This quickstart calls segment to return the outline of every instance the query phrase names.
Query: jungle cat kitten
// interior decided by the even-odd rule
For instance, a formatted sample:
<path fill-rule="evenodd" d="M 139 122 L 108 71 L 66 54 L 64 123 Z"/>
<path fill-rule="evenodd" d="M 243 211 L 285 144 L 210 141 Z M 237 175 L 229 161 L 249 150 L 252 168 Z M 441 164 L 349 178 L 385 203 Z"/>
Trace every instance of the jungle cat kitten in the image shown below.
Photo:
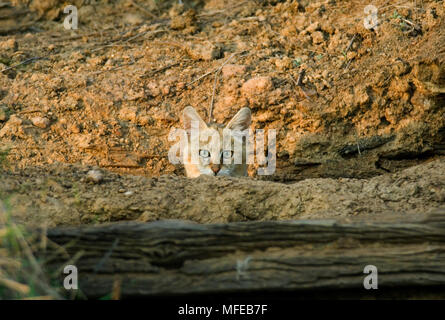
<path fill-rule="evenodd" d="M 223 130 L 227 129 L 239 131 L 243 131 L 249 128 L 251 121 L 251 110 L 246 107 L 241 109 L 231 120 L 225 127 L 221 124 L 204 122 L 193 107 L 189 106 L 183 110 L 183 121 L 184 127 L 187 133 L 188 145 L 191 146 L 191 140 L 194 136 L 191 132 L 192 127 L 199 127 L 199 139 L 197 142 L 198 147 L 187 147 L 184 153 L 184 165 L 187 177 L 191 178 L 195 178 L 201 175 L 220 176 L 247 176 L 247 168 L 245 147 L 246 143 L 242 140 L 242 161 L 233 161 L 235 157 L 234 142 L 234 138 L 231 138 L 230 146 L 226 145 L 224 149 L 223 136 Z M 211 131 L 217 139 L 219 134 L 219 143 L 215 143 L 215 139 L 209 139 Z M 197 153 L 195 156 L 195 161 L 191 161 L 191 152 Z"/>

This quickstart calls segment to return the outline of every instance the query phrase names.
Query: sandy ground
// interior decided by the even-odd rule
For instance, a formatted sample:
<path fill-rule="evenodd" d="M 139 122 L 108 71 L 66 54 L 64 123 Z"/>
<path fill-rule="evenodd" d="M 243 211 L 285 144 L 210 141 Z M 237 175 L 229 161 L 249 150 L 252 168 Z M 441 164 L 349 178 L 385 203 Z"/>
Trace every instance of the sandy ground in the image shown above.
<path fill-rule="evenodd" d="M 75 225 L 127 220 L 150 221 L 162 219 L 185 219 L 200 223 L 218 223 L 223 222 L 303 219 L 363 219 L 375 221 L 394 219 L 406 220 L 445 207 L 445 161 L 441 159 L 406 169 L 397 173 L 378 176 L 369 179 L 329 178 L 308 179 L 290 184 L 256 180 L 251 178 L 200 177 L 192 180 L 171 175 L 150 178 L 128 175 L 121 175 L 105 171 L 99 180 L 91 180 L 88 174 L 89 168 L 73 165 L 51 165 L 47 167 L 25 169 L 18 172 L 8 172 L 0 174 L 2 183 L 1 196 L 5 199 L 17 221 L 36 226 Z"/>
<path fill-rule="evenodd" d="M 182 6 L 173 1 L 73 1 L 79 8 L 79 30 L 63 29 L 63 1 L 16 1 L 0 8 L 0 194 L 20 221 L 51 225 L 93 223 L 135 219 L 146 221 L 168 218 L 187 219 L 204 223 L 235 221 L 338 217 L 382 218 L 399 215 L 425 213 L 444 205 L 445 105 L 445 26 L 443 1 L 404 2 L 393 5 L 386 1 L 375 1 L 380 25 L 376 31 L 364 28 L 364 5 L 359 1 L 186 1 Z M 170 128 L 181 128 L 180 113 L 186 105 L 193 105 L 206 119 L 211 102 L 214 101 L 214 119 L 225 124 L 241 107 L 250 106 L 253 117 L 252 129 L 277 129 L 277 170 L 273 176 L 258 177 L 255 164 L 249 170 L 249 179 L 185 179 L 182 167 L 169 163 L 167 153 L 172 143 L 167 140 Z M 88 182 L 87 173 L 93 167 L 104 172 L 100 183 Z M 219 72 L 211 72 L 221 67 L 231 57 Z"/>

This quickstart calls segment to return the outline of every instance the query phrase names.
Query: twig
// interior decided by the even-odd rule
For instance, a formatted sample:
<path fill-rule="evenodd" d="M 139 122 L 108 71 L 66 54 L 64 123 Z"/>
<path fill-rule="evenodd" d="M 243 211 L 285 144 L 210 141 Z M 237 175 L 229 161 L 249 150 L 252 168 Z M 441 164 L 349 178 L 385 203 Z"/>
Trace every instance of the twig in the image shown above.
<path fill-rule="evenodd" d="M 296 84 L 297 86 L 301 86 L 302 84 L 303 79 L 305 74 L 305 69 L 302 69 L 299 73 L 299 74 Z"/>
<path fill-rule="evenodd" d="M 419 31 L 421 31 L 421 26 L 418 25 L 414 23 L 409 20 L 402 18 L 401 19 L 402 21 L 410 25 L 411 25 L 412 29 L 411 28 L 410 32 L 414 30 Z"/>
<path fill-rule="evenodd" d="M 12 223 L 11 227 L 14 231 L 14 233 L 28 260 L 35 273 L 30 277 L 35 281 L 39 279 L 45 278 L 45 275 L 33 254 L 33 253 L 23 235 L 16 225 Z M 38 284 L 47 292 L 57 299 L 61 299 L 60 295 L 44 281 L 43 281 Z"/>
<path fill-rule="evenodd" d="M 194 83 L 200 80 L 216 71 L 216 69 L 213 70 L 208 72 L 204 74 L 198 78 L 187 84 L 185 85 L 188 86 L 189 86 Z"/>
<path fill-rule="evenodd" d="M 136 7 L 143 11 L 145 13 L 152 18 L 156 18 L 156 16 L 148 10 L 142 6 L 137 3 L 136 1 L 132 0 L 130 0 L 130 3 L 134 5 Z"/>
<path fill-rule="evenodd" d="M 346 49 L 344 53 L 344 54 L 346 58 L 346 55 L 352 46 L 357 34 L 354 34 L 354 35 L 349 43 L 347 48 Z M 348 61 L 345 67 L 343 68 L 347 69 L 352 61 L 353 59 L 353 58 L 349 60 Z"/>
<path fill-rule="evenodd" d="M 149 33 L 154 34 L 162 32 L 166 32 L 166 30 L 153 30 L 155 31 L 150 30 L 142 33 L 139 33 L 136 35 L 129 38 L 124 41 L 123 39 L 119 39 L 115 41 L 114 42 L 91 50 L 91 52 L 93 52 L 101 50 L 105 48 L 114 46 L 120 43 L 120 42 L 125 43 L 127 43 L 137 38 L 147 34 Z"/>
<path fill-rule="evenodd" d="M 425 9 L 420 7 L 414 6 L 409 6 L 401 5 L 406 1 L 403 1 L 398 3 L 390 5 L 386 5 L 378 8 L 380 12 L 381 11 L 392 7 L 400 8 L 404 8 L 417 10 L 425 12 Z M 386 2 L 389 3 L 390 1 Z"/>
<path fill-rule="evenodd" d="M 290 78 L 296 87 L 299 87 L 305 96 L 310 102 L 311 100 L 309 96 L 308 96 L 303 87 L 302 81 L 304 77 L 305 71 L 305 69 L 302 69 L 299 74 L 298 80 L 296 82 L 295 80 L 291 74 L 289 74 Z"/>
<path fill-rule="evenodd" d="M 216 71 L 214 82 L 212 96 L 209 111 L 209 121 L 210 123 L 212 119 L 213 107 L 214 101 L 214 97 L 216 89 L 217 79 L 222 69 L 237 53 L 233 53 Z"/>
<path fill-rule="evenodd" d="M 166 66 L 156 69 L 141 76 L 144 78 L 150 76 L 152 76 L 158 73 L 166 70 L 175 66 L 179 65 L 180 63 L 181 62 L 177 62 L 170 64 Z"/>
<path fill-rule="evenodd" d="M 15 68 L 21 65 L 27 64 L 34 61 L 41 60 L 43 59 L 48 60 L 48 58 L 42 57 L 34 57 L 25 60 L 19 63 L 12 66 L 6 68 L 0 71 L 0 72 L 4 72 Z"/>
<path fill-rule="evenodd" d="M 111 68 L 112 69 L 103 70 L 91 73 L 93 74 L 91 75 L 95 75 L 100 74 L 105 72 L 114 71 L 118 70 L 125 67 L 135 64 L 136 60 L 135 62 L 134 60 L 124 65 L 119 66 Z"/>
<path fill-rule="evenodd" d="M 345 55 L 346 55 L 352 46 L 357 34 L 354 34 L 354 35 L 351 40 L 347 48 L 346 47 Z"/>
<path fill-rule="evenodd" d="M 64 265 L 62 265 L 51 275 L 54 277 L 58 276 L 59 275 L 63 272 L 65 267 L 69 265 L 75 265 L 77 262 L 85 253 L 82 249 L 81 251 L 79 251 L 71 258 L 64 263 Z"/>
<path fill-rule="evenodd" d="M 198 78 L 192 81 L 185 85 L 188 86 L 189 86 L 194 83 L 197 82 L 202 79 L 215 72 L 219 70 L 219 67 L 216 68 L 204 74 Z"/>

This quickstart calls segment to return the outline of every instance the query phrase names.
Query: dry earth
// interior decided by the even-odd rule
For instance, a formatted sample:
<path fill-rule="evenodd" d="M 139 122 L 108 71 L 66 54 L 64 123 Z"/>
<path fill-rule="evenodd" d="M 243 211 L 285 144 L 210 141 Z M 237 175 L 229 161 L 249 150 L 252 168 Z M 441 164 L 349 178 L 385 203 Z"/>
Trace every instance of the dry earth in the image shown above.
<path fill-rule="evenodd" d="M 249 178 L 224 178 L 202 177 L 191 180 L 184 177 L 166 176 L 147 178 L 139 176 L 124 176 L 106 171 L 99 183 L 88 178 L 88 168 L 74 165 L 52 165 L 40 168 L 26 169 L 16 173 L 9 172 L 0 174 L 2 181 L 2 197 L 7 198 L 18 221 L 36 225 L 44 224 L 50 227 L 57 225 L 72 225 L 127 220 L 152 221 L 162 219 L 184 219 L 202 223 L 302 219 L 318 218 L 383 220 L 412 218 L 445 206 L 445 159 L 407 169 L 398 173 L 377 176 L 371 179 L 327 178 L 309 179 L 291 184 L 253 180 Z"/>
<path fill-rule="evenodd" d="M 364 29 L 364 3 L 360 1 L 186 1 L 184 6 L 172 1 L 73 1 L 79 8 L 79 29 L 70 31 L 63 29 L 63 1 L 14 0 L 10 5 L 0 4 L 0 196 L 7 200 L 18 220 L 31 224 L 63 225 L 138 219 L 148 221 L 167 218 L 186 219 L 204 223 L 234 221 L 338 217 L 379 218 L 421 214 L 445 205 L 445 67 L 445 26 L 444 1 L 374 1 L 380 24 L 377 30 Z M 246 179 L 184 179 L 182 168 L 169 163 L 167 153 L 172 143 L 167 140 L 170 128 L 181 127 L 180 114 L 185 105 L 193 105 L 205 118 L 214 100 L 214 118 L 221 123 L 227 122 L 241 107 L 248 106 L 253 110 L 253 129 L 277 129 L 277 172 L 272 176 L 259 178 L 253 165 Z M 101 169 L 104 178 L 97 183 L 88 180 L 87 173 L 93 166 Z M 207 73 L 221 66 L 231 57 L 220 73 Z"/>

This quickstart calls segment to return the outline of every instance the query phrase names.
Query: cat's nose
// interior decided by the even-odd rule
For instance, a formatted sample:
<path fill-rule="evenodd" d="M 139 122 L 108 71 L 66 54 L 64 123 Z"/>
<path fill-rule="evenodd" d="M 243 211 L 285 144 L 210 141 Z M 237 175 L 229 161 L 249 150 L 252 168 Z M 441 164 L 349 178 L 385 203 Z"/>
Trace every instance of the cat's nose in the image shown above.
<path fill-rule="evenodd" d="M 219 172 L 221 167 L 218 165 L 211 165 L 211 167 L 210 167 L 212 171 L 216 174 Z"/>

